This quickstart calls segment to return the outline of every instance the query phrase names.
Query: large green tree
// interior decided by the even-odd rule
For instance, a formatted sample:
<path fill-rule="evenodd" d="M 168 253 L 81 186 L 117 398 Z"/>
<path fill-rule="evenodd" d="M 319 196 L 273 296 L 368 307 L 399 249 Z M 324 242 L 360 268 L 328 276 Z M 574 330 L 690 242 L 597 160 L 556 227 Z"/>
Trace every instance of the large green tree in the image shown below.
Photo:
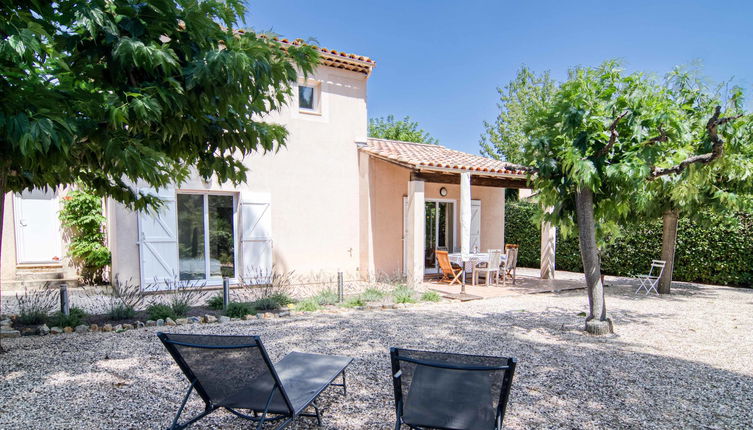
<path fill-rule="evenodd" d="M 619 224 L 636 213 L 635 208 L 645 193 L 641 193 L 645 183 L 662 177 L 679 175 L 718 161 L 724 153 L 726 140 L 733 147 L 739 146 L 750 123 L 749 116 L 740 121 L 741 115 L 734 106 L 724 112 L 721 106 L 708 106 L 711 110 L 698 113 L 705 116 L 705 131 L 700 142 L 697 134 L 689 132 L 683 106 L 660 85 L 640 73 L 625 74 L 614 61 L 608 62 L 597 68 L 579 68 L 571 71 L 568 79 L 559 86 L 550 103 L 540 106 L 527 116 L 524 132 L 530 137 L 524 145 L 523 157 L 525 163 L 532 167 L 532 181 L 539 194 L 540 205 L 554 209 L 546 217 L 560 226 L 564 233 L 577 228 L 589 302 L 586 330 L 592 334 L 612 333 L 612 324 L 607 315 L 600 267 L 599 244 L 616 231 Z M 693 148 L 689 152 L 677 148 Z"/>
<path fill-rule="evenodd" d="M 681 217 L 696 218 L 710 209 L 718 213 L 731 213 L 753 210 L 753 123 L 739 120 L 736 132 L 723 148 L 724 154 L 713 162 L 694 165 L 674 175 L 664 175 L 643 184 L 642 197 L 638 208 L 642 215 L 638 220 L 662 218 L 663 227 L 661 260 L 666 261 L 666 267 L 659 282 L 658 291 L 663 294 L 669 294 L 673 276 L 678 222 Z M 663 89 L 677 107 L 679 116 L 683 122 L 684 138 L 673 140 L 672 152 L 667 154 L 665 164 L 678 162 L 701 150 L 708 151 L 713 145 L 707 129 L 708 117 L 715 107 L 723 104 L 727 105 L 730 115 L 742 115 L 744 111 L 743 89 L 736 87 L 728 88 L 726 84 L 712 86 L 700 78 L 697 71 L 683 68 L 677 68 L 666 76 Z"/>
<path fill-rule="evenodd" d="M 185 180 L 193 167 L 203 177 L 215 176 L 221 181 L 243 182 L 247 175 L 241 158 L 255 151 L 274 151 L 284 144 L 288 132 L 283 126 L 262 121 L 263 115 L 284 105 L 298 73 L 309 74 L 318 61 L 316 50 L 309 46 L 281 46 L 278 42 L 251 32 L 233 32 L 246 12 L 241 0 L 100 0 L 84 1 L 2 0 L 0 7 L 0 183 L 0 194 L 79 183 L 101 196 L 109 196 L 136 209 L 159 203 L 155 197 L 139 193 L 132 185 L 140 180 L 155 188 Z M 4 208 L 0 197 L 0 220 Z"/>
<path fill-rule="evenodd" d="M 529 138 L 524 130 L 526 120 L 534 110 L 549 103 L 557 87 L 548 72 L 537 74 L 524 65 L 519 70 L 514 79 L 502 88 L 497 88 L 499 99 L 497 105 L 500 112 L 493 123 L 484 121 L 484 131 L 480 138 L 481 154 L 485 156 L 518 164 L 523 162 L 523 148 Z"/>
<path fill-rule="evenodd" d="M 368 132 L 370 137 L 411 142 L 434 144 L 439 144 L 438 140 L 434 138 L 427 132 L 420 128 L 419 124 L 407 116 L 401 120 L 395 120 L 394 115 L 390 115 L 385 118 L 373 118 L 369 120 L 369 130 Z"/>

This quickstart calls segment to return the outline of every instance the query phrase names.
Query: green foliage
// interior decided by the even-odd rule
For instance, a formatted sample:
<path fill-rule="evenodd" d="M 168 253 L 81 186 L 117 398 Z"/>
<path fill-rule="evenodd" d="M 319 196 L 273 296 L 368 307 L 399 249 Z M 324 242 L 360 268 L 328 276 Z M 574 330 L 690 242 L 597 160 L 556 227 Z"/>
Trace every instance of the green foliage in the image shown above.
<path fill-rule="evenodd" d="M 375 288 L 367 288 L 360 296 L 361 299 L 366 302 L 374 302 L 379 301 L 383 299 L 386 293 Z"/>
<path fill-rule="evenodd" d="M 19 322 L 27 325 L 42 324 L 46 322 L 48 318 L 48 314 L 49 313 L 37 310 L 31 311 L 21 311 L 18 318 Z"/>
<path fill-rule="evenodd" d="M 80 183 L 100 196 L 108 195 L 138 210 L 159 202 L 157 197 L 138 192 L 127 184 L 140 180 L 154 188 L 186 181 L 193 167 L 205 179 L 215 175 L 220 182 L 244 183 L 247 170 L 241 159 L 255 151 L 273 151 L 285 144 L 287 132 L 284 126 L 258 120 L 286 103 L 299 70 L 308 75 L 318 63 L 318 52 L 309 45 L 282 46 L 279 42 L 251 31 L 234 32 L 247 11 L 242 0 L 166 1 L 135 2 L 127 0 L 81 2 L 74 0 L 47 2 L 11 0 L 0 5 L 0 68 L 0 92 L 4 97 L 0 106 L 1 178 L 8 178 L 4 188 L 0 183 L 0 193 Z"/>
<path fill-rule="evenodd" d="M 664 83 L 639 73 L 626 74 L 615 61 L 609 61 L 596 68 L 578 68 L 571 71 L 568 80 L 559 85 L 547 103 L 534 106 L 524 117 L 523 129 L 528 138 L 523 148 L 523 162 L 537 170 L 532 177 L 533 186 L 538 192 L 537 198 L 542 207 L 552 207 L 553 213 L 545 215 L 567 235 L 575 229 L 575 199 L 577 189 L 590 189 L 593 193 L 593 206 L 597 239 L 602 247 L 610 240 L 615 240 L 621 224 L 638 218 L 657 216 L 654 206 L 663 207 L 669 199 L 679 201 L 697 199 L 709 192 L 722 201 L 733 201 L 736 196 L 725 193 L 724 188 L 753 188 L 748 179 L 753 173 L 751 139 L 753 128 L 750 115 L 733 121 L 725 121 L 716 128 L 724 143 L 724 156 L 709 165 L 729 167 L 712 180 L 705 163 L 690 163 L 682 172 L 654 178 L 654 172 L 676 165 L 692 156 L 711 153 L 712 139 L 707 125 L 715 113 L 716 106 L 724 106 L 720 117 L 734 117 L 743 113 L 741 104 L 742 92 L 735 89 L 726 104 L 719 95 L 702 88 L 684 88 L 680 79 L 670 74 Z M 744 167 L 735 170 L 731 166 L 735 161 Z M 670 190 L 662 190 L 662 184 L 670 184 Z M 741 176 L 733 180 L 732 171 Z M 712 182 L 723 186 L 709 187 Z"/>
<path fill-rule="evenodd" d="M 115 303 L 110 309 L 108 313 L 109 318 L 113 320 L 122 320 L 134 318 L 136 316 L 136 312 L 134 308 L 130 306 L 126 305 L 122 303 Z"/>
<path fill-rule="evenodd" d="M 416 303 L 416 291 L 408 286 L 403 284 L 399 284 L 392 292 L 393 298 L 396 303 Z"/>
<path fill-rule="evenodd" d="M 395 120 L 393 115 L 390 115 L 385 118 L 373 118 L 369 120 L 369 130 L 368 132 L 370 137 L 394 140 L 432 144 L 439 144 L 438 140 L 434 138 L 427 132 L 419 128 L 419 124 L 413 121 L 407 116 L 401 120 Z"/>
<path fill-rule="evenodd" d="M 332 289 L 327 289 L 319 292 L 314 298 L 320 306 L 335 305 L 338 301 L 338 294 Z"/>
<path fill-rule="evenodd" d="M 181 317 L 186 316 L 191 308 L 189 304 L 183 301 L 172 299 L 170 306 L 176 316 Z"/>
<path fill-rule="evenodd" d="M 49 288 L 49 284 L 42 289 L 37 290 L 35 289 L 29 290 L 25 288 L 23 294 L 16 294 L 16 299 L 19 311 L 19 321 L 24 324 L 41 324 L 46 321 L 49 313 L 57 303 L 58 297 L 57 291 L 53 288 Z"/>
<path fill-rule="evenodd" d="M 232 318 L 241 318 L 247 315 L 256 315 L 256 310 L 251 303 L 243 302 L 230 302 L 226 311 L 225 310 L 225 315 Z"/>
<path fill-rule="evenodd" d="M 281 292 L 270 294 L 269 298 L 277 303 L 281 307 L 285 307 L 295 302 L 293 298 L 291 298 L 288 294 Z"/>
<path fill-rule="evenodd" d="M 63 328 L 66 327 L 75 327 L 84 324 L 87 314 L 83 309 L 76 307 L 71 307 L 69 310 L 69 315 L 64 315 L 61 311 L 56 312 L 49 318 L 49 325 Z"/>
<path fill-rule="evenodd" d="M 441 297 L 437 292 L 433 291 L 427 291 L 423 293 L 421 297 L 421 301 L 434 302 L 439 302 L 441 299 Z"/>
<path fill-rule="evenodd" d="M 679 222 L 675 261 L 674 280 L 722 285 L 753 287 L 753 268 L 750 263 L 753 252 L 753 215 L 741 213 L 735 216 L 721 215 L 706 211 L 693 219 L 684 219 Z M 612 242 L 602 250 L 602 272 L 609 275 L 630 276 L 646 273 L 652 259 L 659 259 L 662 237 L 662 227 L 660 219 L 649 222 L 628 224 L 621 227 L 618 240 Z M 533 222 L 539 209 L 533 202 L 520 202 L 506 205 L 505 228 L 507 243 L 519 243 L 518 265 L 526 267 L 538 267 L 540 255 L 540 227 Z M 556 245 L 556 266 L 558 270 L 581 272 L 583 268 L 577 237 L 565 238 L 558 234 Z"/>
<path fill-rule="evenodd" d="M 365 301 L 362 297 L 352 297 L 348 299 L 341 305 L 344 307 L 352 308 L 365 306 L 366 302 Z"/>
<path fill-rule="evenodd" d="M 209 308 L 215 310 L 219 310 L 223 309 L 224 302 L 222 293 L 216 295 L 211 297 L 206 303 Z"/>
<path fill-rule="evenodd" d="M 251 306 L 255 309 L 261 311 L 266 311 L 279 309 L 281 307 L 279 302 L 270 297 L 261 298 L 256 300 L 251 303 Z"/>
<path fill-rule="evenodd" d="M 524 129 L 526 120 L 533 110 L 550 102 L 556 89 L 556 83 L 551 79 L 549 71 L 538 75 L 524 65 L 518 72 L 515 78 L 503 88 L 496 88 L 499 95 L 498 107 L 500 111 L 495 121 L 491 123 L 484 121 L 485 130 L 480 139 L 481 154 L 493 158 L 515 163 L 522 163 L 524 159 L 522 151 L 529 138 Z"/>
<path fill-rule="evenodd" d="M 103 214 L 102 198 L 85 189 L 73 191 L 63 198 L 63 206 L 59 214 L 62 226 L 70 230 L 70 241 L 68 249 L 69 255 L 81 266 L 81 275 L 85 283 L 102 283 L 103 269 L 111 263 L 111 253 L 105 244 L 105 227 L 106 218 Z"/>
<path fill-rule="evenodd" d="M 176 320 L 177 315 L 171 306 L 165 304 L 161 304 L 153 304 L 148 307 L 146 311 L 149 319 L 154 320 L 171 318 Z"/>
<path fill-rule="evenodd" d="M 296 305 L 296 310 L 307 312 L 312 312 L 320 309 L 320 306 L 318 302 L 315 298 L 308 298 L 298 302 Z"/>

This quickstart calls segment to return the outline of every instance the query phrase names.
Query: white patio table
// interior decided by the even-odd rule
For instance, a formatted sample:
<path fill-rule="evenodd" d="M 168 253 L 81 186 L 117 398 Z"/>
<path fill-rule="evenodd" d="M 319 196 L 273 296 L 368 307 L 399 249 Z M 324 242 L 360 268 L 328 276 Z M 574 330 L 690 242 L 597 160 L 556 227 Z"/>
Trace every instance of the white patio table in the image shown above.
<path fill-rule="evenodd" d="M 489 261 L 489 253 L 479 252 L 469 254 L 469 262 L 472 262 L 471 269 L 475 264 Z M 462 257 L 461 253 L 449 253 L 448 255 L 450 262 L 462 266 Z M 506 262 L 507 255 L 503 254 L 502 253 L 501 260 L 502 263 Z"/>

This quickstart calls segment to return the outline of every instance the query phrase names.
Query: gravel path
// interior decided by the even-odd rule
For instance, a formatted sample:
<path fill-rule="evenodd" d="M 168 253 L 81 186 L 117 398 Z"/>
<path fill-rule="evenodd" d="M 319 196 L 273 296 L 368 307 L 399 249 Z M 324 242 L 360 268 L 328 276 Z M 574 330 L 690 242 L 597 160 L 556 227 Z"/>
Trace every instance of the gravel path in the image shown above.
<path fill-rule="evenodd" d="M 335 388 L 323 394 L 323 429 L 391 429 L 394 418 L 388 354 L 389 345 L 481 354 L 512 355 L 519 360 L 505 423 L 506 428 L 611 428 L 751 428 L 753 421 L 753 290 L 681 285 L 670 298 L 635 296 L 630 285 L 608 287 L 607 305 L 618 334 L 607 337 L 592 337 L 580 331 L 587 302 L 583 290 L 556 294 L 521 295 L 466 303 L 443 303 L 402 310 L 309 315 L 283 319 L 173 327 L 174 331 L 261 335 L 274 361 L 293 350 L 351 355 L 355 359 L 349 370 L 349 393 L 346 399 Z M 20 428 L 135 429 L 167 427 L 188 384 L 155 336 L 156 327 L 124 332 L 3 339 L 3 346 L 10 351 L 0 356 L 0 429 Z M 194 428 L 248 428 L 248 423 L 222 411 L 199 422 Z M 316 429 L 313 419 L 301 418 L 290 429 Z M 202 405 L 197 397 L 189 402 L 189 413 L 199 411 Z"/>

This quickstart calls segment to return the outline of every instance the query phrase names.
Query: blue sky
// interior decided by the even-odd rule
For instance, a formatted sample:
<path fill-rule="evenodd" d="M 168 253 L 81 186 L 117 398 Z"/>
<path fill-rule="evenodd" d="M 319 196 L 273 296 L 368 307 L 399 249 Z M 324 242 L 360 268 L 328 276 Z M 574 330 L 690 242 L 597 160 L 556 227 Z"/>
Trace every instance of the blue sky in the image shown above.
<path fill-rule="evenodd" d="M 482 122 L 496 118 L 497 88 L 510 81 L 519 67 L 525 64 L 537 71 L 550 70 L 556 79 L 565 78 L 568 68 L 578 65 L 596 65 L 609 58 L 621 58 L 629 70 L 639 70 L 661 75 L 676 65 L 702 61 L 704 75 L 715 81 L 734 79 L 753 99 L 753 1 L 617 1 L 391 1 L 262 0 L 249 2 L 247 25 L 259 30 L 271 30 L 285 37 L 315 38 L 321 46 L 368 56 L 376 60 L 377 66 L 369 80 L 368 105 L 370 117 L 409 115 L 446 146 L 478 154 Z"/>

